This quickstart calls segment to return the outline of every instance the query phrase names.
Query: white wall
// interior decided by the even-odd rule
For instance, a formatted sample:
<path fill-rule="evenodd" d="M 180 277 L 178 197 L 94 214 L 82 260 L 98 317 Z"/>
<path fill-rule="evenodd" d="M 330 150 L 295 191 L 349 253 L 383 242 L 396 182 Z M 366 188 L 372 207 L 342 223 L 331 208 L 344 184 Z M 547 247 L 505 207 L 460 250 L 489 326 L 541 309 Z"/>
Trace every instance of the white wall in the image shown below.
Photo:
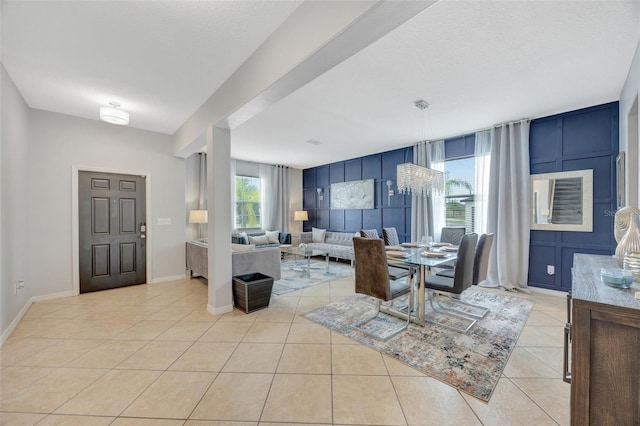
<path fill-rule="evenodd" d="M 640 159 L 640 155 L 638 135 L 639 121 L 636 101 L 640 95 L 640 42 L 636 49 L 635 55 L 620 96 L 619 107 L 619 122 L 620 150 L 626 152 L 626 178 L 627 184 L 626 193 L 627 205 L 638 207 L 640 198 L 640 175 L 639 171 Z M 632 111 L 635 105 L 635 112 Z"/>
<path fill-rule="evenodd" d="M 0 189 L 0 260 L 0 336 L 7 337 L 3 335 L 13 320 L 26 305 L 32 294 L 29 258 L 30 252 L 28 243 L 31 227 L 28 215 L 31 196 L 28 192 L 27 176 L 30 171 L 28 155 L 28 125 L 29 109 L 4 67 L 0 65 L 1 120 L 0 171 L 1 176 Z M 14 281 L 23 280 L 28 284 L 16 296 Z"/>
<path fill-rule="evenodd" d="M 70 291 L 72 287 L 72 232 L 71 228 L 72 182 L 72 166 L 128 171 L 149 172 L 151 177 L 151 211 L 146 213 L 152 265 L 149 281 L 172 277 L 185 276 L 185 175 L 184 160 L 173 156 L 171 136 L 38 110 L 31 110 L 29 123 L 29 150 L 30 158 L 28 163 L 29 183 L 29 263 L 31 271 L 31 288 L 34 296 Z M 171 218 L 172 225 L 167 226 L 157 226 L 158 218 Z"/>

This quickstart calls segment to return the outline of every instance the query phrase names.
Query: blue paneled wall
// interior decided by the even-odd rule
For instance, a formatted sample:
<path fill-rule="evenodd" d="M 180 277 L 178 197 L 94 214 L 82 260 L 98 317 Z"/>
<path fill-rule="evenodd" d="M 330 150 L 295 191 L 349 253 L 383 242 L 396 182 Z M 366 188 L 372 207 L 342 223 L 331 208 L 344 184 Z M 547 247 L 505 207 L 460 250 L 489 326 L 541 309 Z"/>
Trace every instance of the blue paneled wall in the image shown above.
<path fill-rule="evenodd" d="M 613 254 L 616 244 L 613 235 L 613 223 L 615 211 L 615 160 L 618 153 L 618 102 L 578 110 L 533 120 L 530 129 L 530 165 L 532 174 L 589 169 L 593 169 L 594 189 L 593 232 L 531 231 L 529 271 L 528 285 L 557 290 L 569 290 L 571 286 L 571 270 L 574 253 Z M 412 161 L 412 147 L 396 150 L 303 170 L 303 208 L 309 212 L 309 221 L 304 223 L 304 231 L 316 227 L 335 231 L 354 232 L 359 230 L 395 226 L 402 241 L 409 241 L 411 231 L 411 197 L 397 194 L 396 181 L 396 164 Z M 330 210 L 330 183 L 349 181 L 374 178 L 376 189 L 375 210 Z M 472 155 L 475 136 L 470 134 L 445 140 L 445 157 L 449 159 Z M 388 204 L 386 180 L 392 180 L 395 194 Z M 547 274 L 547 265 L 554 265 L 555 275 Z"/>
<path fill-rule="evenodd" d="M 593 219 L 593 232 L 531 231 L 529 271 L 529 285 L 556 290 L 571 290 L 571 271 L 574 253 L 613 254 L 616 245 L 613 233 L 613 224 L 616 207 L 615 159 L 618 154 L 618 102 L 611 103 L 538 119 L 532 121 L 530 131 L 530 152 L 531 174 L 589 169 L 593 169 L 593 200 L 594 204 Z M 555 274 L 550 276 L 547 272 L 547 265 L 555 265 Z"/>
<path fill-rule="evenodd" d="M 410 240 L 411 228 L 411 196 L 398 194 L 396 183 L 396 165 L 406 162 L 413 162 L 413 147 L 408 147 L 395 150 L 303 170 L 303 209 L 308 211 L 309 220 L 304 223 L 304 230 L 308 231 L 313 227 L 342 232 L 354 232 L 364 229 L 377 229 L 380 234 L 382 227 L 396 227 L 401 241 Z M 366 179 L 375 179 L 375 209 L 366 209 L 330 210 L 330 187 L 332 183 L 346 182 Z M 387 180 L 392 180 L 393 197 L 388 198 Z"/>

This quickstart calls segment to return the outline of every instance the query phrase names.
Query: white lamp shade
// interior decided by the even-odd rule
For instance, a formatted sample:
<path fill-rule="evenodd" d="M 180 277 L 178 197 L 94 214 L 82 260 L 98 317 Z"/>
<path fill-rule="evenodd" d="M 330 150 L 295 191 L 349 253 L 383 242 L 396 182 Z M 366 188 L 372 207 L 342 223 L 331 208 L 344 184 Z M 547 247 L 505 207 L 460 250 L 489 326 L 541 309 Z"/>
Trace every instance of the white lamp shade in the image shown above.
<path fill-rule="evenodd" d="M 297 221 L 307 221 L 308 219 L 308 212 L 306 211 L 295 211 L 294 214 L 294 220 Z"/>
<path fill-rule="evenodd" d="M 208 211 L 206 210 L 191 210 L 189 213 L 189 223 L 208 223 Z"/>
<path fill-rule="evenodd" d="M 121 125 L 129 125 L 129 112 L 117 108 L 111 107 L 100 107 L 100 119 L 104 121 L 112 124 Z"/>

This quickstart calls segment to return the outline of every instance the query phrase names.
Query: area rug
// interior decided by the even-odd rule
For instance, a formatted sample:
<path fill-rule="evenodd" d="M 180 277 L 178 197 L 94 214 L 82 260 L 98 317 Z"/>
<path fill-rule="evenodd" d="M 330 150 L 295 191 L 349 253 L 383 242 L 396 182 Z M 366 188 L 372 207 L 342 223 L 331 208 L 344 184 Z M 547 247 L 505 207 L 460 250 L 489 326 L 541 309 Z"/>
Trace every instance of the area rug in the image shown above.
<path fill-rule="evenodd" d="M 274 282 L 272 293 L 278 295 L 284 294 L 320 284 L 328 281 L 335 280 L 354 275 L 354 268 L 348 265 L 332 262 L 330 264 L 328 273 L 326 270 L 326 265 L 325 261 L 311 260 L 310 276 L 307 276 L 307 259 L 302 260 L 291 260 L 282 262 L 281 271 L 281 279 Z"/>
<path fill-rule="evenodd" d="M 489 400 L 530 313 L 533 306 L 533 301 L 501 294 L 497 294 L 474 287 L 463 293 L 462 300 L 487 307 L 489 311 L 484 318 L 478 321 L 466 335 L 429 322 L 424 328 L 412 323 L 408 329 L 385 342 L 364 333 L 353 327 L 374 315 L 374 299 L 363 295 L 354 295 L 308 312 L 304 317 L 336 331 L 363 344 L 388 355 L 430 376 L 484 401 Z M 404 320 L 381 313 L 372 326 L 384 334 L 385 329 L 397 328 Z M 433 321 L 458 321 L 453 316 L 434 313 L 427 303 L 427 319 Z"/>

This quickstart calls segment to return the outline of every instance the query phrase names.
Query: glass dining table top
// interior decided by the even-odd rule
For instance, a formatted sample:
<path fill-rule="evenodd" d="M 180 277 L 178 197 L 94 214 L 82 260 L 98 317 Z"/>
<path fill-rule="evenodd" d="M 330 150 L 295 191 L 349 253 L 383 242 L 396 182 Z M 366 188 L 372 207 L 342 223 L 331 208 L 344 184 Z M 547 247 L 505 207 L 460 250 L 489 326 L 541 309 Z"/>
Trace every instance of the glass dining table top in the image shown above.
<path fill-rule="evenodd" d="M 448 262 L 457 258 L 457 252 L 452 252 L 433 249 L 428 249 L 425 247 L 419 247 L 415 248 L 405 248 L 405 250 L 408 255 L 405 257 L 395 257 L 388 259 L 396 262 L 418 266 L 435 267 L 440 264 Z M 439 253 L 438 257 L 432 257 L 421 254 L 426 251 Z"/>

